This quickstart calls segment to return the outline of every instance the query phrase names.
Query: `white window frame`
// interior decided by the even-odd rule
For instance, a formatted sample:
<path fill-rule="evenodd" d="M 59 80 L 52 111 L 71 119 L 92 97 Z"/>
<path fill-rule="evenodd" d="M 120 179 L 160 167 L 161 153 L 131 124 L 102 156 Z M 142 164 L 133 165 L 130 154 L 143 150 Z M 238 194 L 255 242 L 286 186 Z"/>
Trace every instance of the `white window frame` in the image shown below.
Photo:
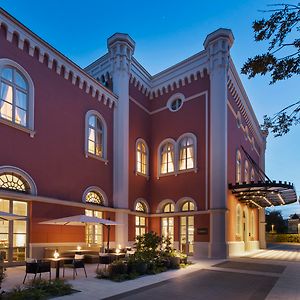
<path fill-rule="evenodd" d="M 101 195 L 103 199 L 103 205 L 98 205 L 98 206 L 108 206 L 108 199 L 106 193 L 100 188 L 96 186 L 89 186 L 84 192 L 82 198 L 82 202 L 90 205 L 94 205 L 97 206 L 95 203 L 86 202 L 86 197 L 89 192 L 94 192 Z"/>
<path fill-rule="evenodd" d="M 86 158 L 90 157 L 95 158 L 101 161 L 105 162 L 106 165 L 108 163 L 107 156 L 107 125 L 104 118 L 102 116 L 98 111 L 94 110 L 90 110 L 86 113 L 85 120 L 85 154 Z M 102 123 L 103 130 L 102 134 L 103 146 L 102 144 L 103 153 L 102 157 L 99 156 L 89 152 L 88 149 L 89 128 L 89 118 L 94 115 L 98 118 L 99 118 Z"/>
<path fill-rule="evenodd" d="M 20 65 L 16 62 L 10 59 L 6 58 L 2 58 L 1 60 L 0 58 L 0 73 L 1 75 L 3 69 L 7 67 L 9 67 L 13 68 L 17 70 L 23 75 L 27 82 L 28 86 L 28 90 L 27 101 L 28 99 L 27 108 L 27 112 L 26 116 L 27 120 L 27 125 L 23 126 L 12 121 L 2 118 L 0 118 L 0 123 L 5 124 L 12 127 L 28 133 L 30 134 L 30 137 L 34 137 L 35 133 L 34 128 L 34 85 L 32 80 L 30 76 L 26 70 Z"/>
<path fill-rule="evenodd" d="M 196 136 L 192 133 L 183 133 L 177 140 L 177 152 L 178 156 L 176 160 L 177 164 L 177 168 L 175 171 L 179 173 L 189 172 L 193 171 L 197 172 L 197 140 Z M 194 155 L 193 159 L 193 163 L 194 167 L 192 168 L 180 170 L 179 168 L 180 164 L 179 159 L 180 161 L 181 144 L 182 140 L 186 138 L 191 138 L 193 141 L 193 155 Z"/>
<path fill-rule="evenodd" d="M 145 140 L 141 138 L 139 138 L 136 140 L 135 155 L 135 171 L 136 175 L 140 175 L 149 178 L 149 149 L 147 144 Z M 145 156 L 146 154 L 146 172 L 145 174 L 141 172 L 137 171 L 137 158 L 138 144 L 140 144 L 140 143 L 144 144 L 146 151 Z"/>
<path fill-rule="evenodd" d="M 158 149 L 158 171 L 158 178 L 161 177 L 165 176 L 172 175 L 176 174 L 177 166 L 177 156 L 178 158 L 177 151 L 177 146 L 176 141 L 170 138 L 167 138 L 160 143 Z M 174 153 L 174 171 L 172 172 L 165 173 L 161 173 L 161 162 L 162 164 L 161 155 L 161 151 L 163 146 L 166 146 L 164 145 L 168 143 L 169 143 L 173 145 Z"/>

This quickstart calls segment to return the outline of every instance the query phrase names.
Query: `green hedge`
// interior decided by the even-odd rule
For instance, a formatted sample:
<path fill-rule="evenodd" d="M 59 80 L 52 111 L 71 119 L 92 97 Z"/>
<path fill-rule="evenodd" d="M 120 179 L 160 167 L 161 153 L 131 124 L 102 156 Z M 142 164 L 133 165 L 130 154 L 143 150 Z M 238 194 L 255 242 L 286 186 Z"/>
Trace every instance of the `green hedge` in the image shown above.
<path fill-rule="evenodd" d="M 279 242 L 296 243 L 300 243 L 300 235 L 298 234 L 274 234 L 268 233 L 267 232 L 266 237 L 267 242 Z"/>

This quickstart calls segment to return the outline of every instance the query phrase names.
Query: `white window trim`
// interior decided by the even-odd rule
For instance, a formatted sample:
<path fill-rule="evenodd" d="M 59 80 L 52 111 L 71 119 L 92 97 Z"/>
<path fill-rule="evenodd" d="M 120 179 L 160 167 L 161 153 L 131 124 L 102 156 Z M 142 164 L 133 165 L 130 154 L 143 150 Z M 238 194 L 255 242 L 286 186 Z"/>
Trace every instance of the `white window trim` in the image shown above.
<path fill-rule="evenodd" d="M 183 106 L 185 100 L 185 96 L 181 93 L 177 93 L 173 95 L 168 99 L 167 104 L 168 109 L 172 112 L 176 112 L 180 110 Z M 181 99 L 182 102 L 179 108 L 175 110 L 174 111 L 171 107 L 172 102 L 177 99 Z"/>
<path fill-rule="evenodd" d="M 198 171 L 197 164 L 197 138 L 195 135 L 195 134 L 188 132 L 190 133 L 185 133 L 180 136 L 177 140 L 177 149 L 178 147 L 177 154 L 178 152 L 177 164 L 178 170 L 177 168 L 177 173 L 184 173 L 194 171 L 195 173 Z M 193 139 L 194 153 L 194 167 L 189 169 L 179 170 L 179 166 L 180 150 L 181 150 L 180 147 L 181 140 L 189 137 Z"/>
<path fill-rule="evenodd" d="M 100 188 L 96 186 L 89 186 L 84 192 L 82 197 L 82 201 L 83 203 L 95 205 L 95 209 L 97 207 L 105 206 L 108 206 L 108 199 L 106 193 Z M 104 203 L 102 204 L 104 205 L 99 205 L 92 203 L 86 202 L 86 197 L 89 192 L 95 192 L 101 194 L 103 198 Z"/>
<path fill-rule="evenodd" d="M 98 111 L 94 110 L 90 110 L 86 113 L 85 120 L 85 141 L 84 146 L 85 144 L 85 154 L 86 158 L 91 157 L 99 160 L 105 162 L 105 164 L 108 164 L 107 155 L 107 125 L 104 118 L 102 116 Z M 88 139 L 89 121 L 89 117 L 93 115 L 95 115 L 101 120 L 103 127 L 103 157 L 98 156 L 89 152 L 88 149 Z"/>
<path fill-rule="evenodd" d="M 27 115 L 28 121 L 28 125 L 25 127 L 21 125 L 14 123 L 11 121 L 1 118 L 0 119 L 0 123 L 4 124 L 25 132 L 30 134 L 30 137 L 34 137 L 35 133 L 34 128 L 34 85 L 32 80 L 30 76 L 26 70 L 20 65 L 16 62 L 10 59 L 6 58 L 2 58 L 1 60 L 0 58 L 0 75 L 1 73 L 3 68 L 6 67 L 12 67 L 18 70 L 25 78 L 28 84 L 28 117 Z"/>
<path fill-rule="evenodd" d="M 37 188 L 35 183 L 31 176 L 28 173 L 21 169 L 14 166 L 10 166 L 4 165 L 6 166 L 0 166 L 0 175 L 6 173 L 13 173 L 20 176 L 22 178 L 27 182 L 30 188 L 30 194 L 33 195 L 37 195 Z"/>
<path fill-rule="evenodd" d="M 177 175 L 177 171 L 176 173 L 177 167 L 177 156 L 178 158 L 177 151 L 177 144 L 175 140 L 171 138 L 166 138 L 168 139 L 165 139 L 159 144 L 158 149 L 157 155 L 158 159 L 157 170 L 158 173 L 157 178 L 158 179 L 161 177 L 163 177 L 171 175 Z M 161 149 L 166 143 L 170 143 L 173 145 L 174 153 L 174 171 L 172 172 L 162 174 L 161 171 Z"/>
<path fill-rule="evenodd" d="M 135 151 L 135 173 L 136 175 L 140 175 L 146 177 L 148 180 L 149 178 L 149 148 L 145 140 L 141 138 L 139 138 L 136 140 Z M 137 147 L 139 142 L 141 142 L 145 145 L 146 151 L 146 174 L 137 171 Z"/>

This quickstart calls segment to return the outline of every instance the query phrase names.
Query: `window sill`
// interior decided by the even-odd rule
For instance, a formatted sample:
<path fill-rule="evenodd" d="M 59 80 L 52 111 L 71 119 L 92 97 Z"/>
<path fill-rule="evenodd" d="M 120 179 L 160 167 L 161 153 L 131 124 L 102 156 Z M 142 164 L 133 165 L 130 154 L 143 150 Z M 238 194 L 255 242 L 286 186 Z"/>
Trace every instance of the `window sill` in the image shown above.
<path fill-rule="evenodd" d="M 176 176 L 181 174 L 193 172 L 196 173 L 198 172 L 198 169 L 196 168 L 192 168 L 194 169 L 180 170 L 176 172 L 161 174 L 160 173 L 157 177 L 158 180 L 161 177 L 172 176 Z"/>
<path fill-rule="evenodd" d="M 108 165 L 108 160 L 100 157 L 96 155 L 92 154 L 88 152 L 85 154 L 86 158 L 90 158 L 88 157 L 95 159 L 96 159 L 105 163 L 105 165 Z"/>
<path fill-rule="evenodd" d="M 176 173 L 178 174 L 185 173 L 193 172 L 196 173 L 198 172 L 198 169 L 196 168 L 190 168 L 192 169 L 188 169 L 180 170 Z"/>
<path fill-rule="evenodd" d="M 2 118 L 0 118 L 0 123 L 14 128 L 18 130 L 22 131 L 29 134 L 32 139 L 35 135 L 37 133 L 33 130 L 22 126 L 12 122 L 4 119 Z"/>
<path fill-rule="evenodd" d="M 135 175 L 138 176 L 145 177 L 148 181 L 149 179 L 149 175 L 139 172 L 135 171 Z"/>

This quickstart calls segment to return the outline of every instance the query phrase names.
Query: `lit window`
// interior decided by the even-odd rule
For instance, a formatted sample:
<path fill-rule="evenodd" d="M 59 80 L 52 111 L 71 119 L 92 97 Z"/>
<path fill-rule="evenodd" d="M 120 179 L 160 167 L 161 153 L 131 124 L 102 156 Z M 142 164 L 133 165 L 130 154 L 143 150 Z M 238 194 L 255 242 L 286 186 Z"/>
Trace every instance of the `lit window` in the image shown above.
<path fill-rule="evenodd" d="M 182 206 L 182 211 L 194 211 L 195 209 L 194 203 L 190 201 L 185 202 Z"/>
<path fill-rule="evenodd" d="M 148 151 L 147 146 L 145 142 L 141 140 L 140 139 L 137 143 L 136 148 L 136 169 L 137 173 L 140 173 L 146 175 L 148 174 Z"/>
<path fill-rule="evenodd" d="M 239 236 L 241 235 L 242 217 L 241 208 L 239 204 L 236 209 L 236 235 Z"/>
<path fill-rule="evenodd" d="M 163 211 L 165 213 L 167 213 L 174 212 L 175 208 L 174 204 L 172 203 L 168 203 L 164 206 Z"/>
<path fill-rule="evenodd" d="M 191 137 L 184 137 L 179 143 L 179 170 L 183 170 L 192 169 L 195 167 L 195 146 L 194 139 Z"/>
<path fill-rule="evenodd" d="M 98 112 L 94 111 L 89 111 L 86 115 L 86 154 L 95 157 L 95 158 L 106 159 L 106 124 L 104 120 L 100 114 Z"/>
<path fill-rule="evenodd" d="M 180 250 L 185 253 L 189 255 L 192 255 L 194 251 L 194 221 L 194 216 L 181 216 L 180 219 Z M 195 206 L 193 202 L 191 201 L 186 201 L 182 206 L 182 211 L 185 212 L 193 211 L 195 210 Z"/>
<path fill-rule="evenodd" d="M 140 236 L 146 233 L 146 217 L 142 216 L 135 216 L 135 237 Z M 144 204 L 141 202 L 137 202 L 135 208 L 136 211 L 146 213 L 146 209 Z"/>
<path fill-rule="evenodd" d="M 5 173 L 0 175 L 0 189 L 14 190 L 16 191 L 25 192 L 29 192 L 30 189 L 27 183 L 24 181 L 18 176 L 11 173 Z"/>
<path fill-rule="evenodd" d="M 103 225 L 99 224 L 93 225 L 89 224 L 85 226 L 85 237 L 86 243 L 90 246 L 94 245 L 98 246 L 98 247 L 103 245 Z M 102 212 L 98 211 L 90 210 L 85 210 L 85 215 L 93 217 L 101 218 L 103 217 Z"/>
<path fill-rule="evenodd" d="M 244 178 L 244 179 L 246 183 L 249 183 L 249 174 L 250 176 L 249 171 L 249 165 L 247 159 L 245 162 Z"/>
<path fill-rule="evenodd" d="M 103 196 L 99 193 L 92 191 L 91 191 L 86 194 L 85 200 L 87 203 L 91 203 L 100 205 L 104 205 L 104 201 Z"/>
<path fill-rule="evenodd" d="M 161 174 L 173 173 L 174 171 L 174 146 L 172 143 L 168 142 L 164 144 L 163 144 L 160 149 L 161 162 L 160 171 Z"/>
<path fill-rule="evenodd" d="M 255 234 L 255 226 L 254 217 L 254 213 L 252 210 L 250 220 L 250 234 L 253 238 Z"/>
<path fill-rule="evenodd" d="M 6 66 L 1 71 L 1 78 L 0 111 L 0 117 L 24 127 L 28 127 L 28 94 L 29 92 L 28 83 L 20 71 L 15 68 Z"/>
<path fill-rule="evenodd" d="M 241 155 L 239 151 L 237 151 L 236 156 L 236 182 L 241 182 Z"/>

